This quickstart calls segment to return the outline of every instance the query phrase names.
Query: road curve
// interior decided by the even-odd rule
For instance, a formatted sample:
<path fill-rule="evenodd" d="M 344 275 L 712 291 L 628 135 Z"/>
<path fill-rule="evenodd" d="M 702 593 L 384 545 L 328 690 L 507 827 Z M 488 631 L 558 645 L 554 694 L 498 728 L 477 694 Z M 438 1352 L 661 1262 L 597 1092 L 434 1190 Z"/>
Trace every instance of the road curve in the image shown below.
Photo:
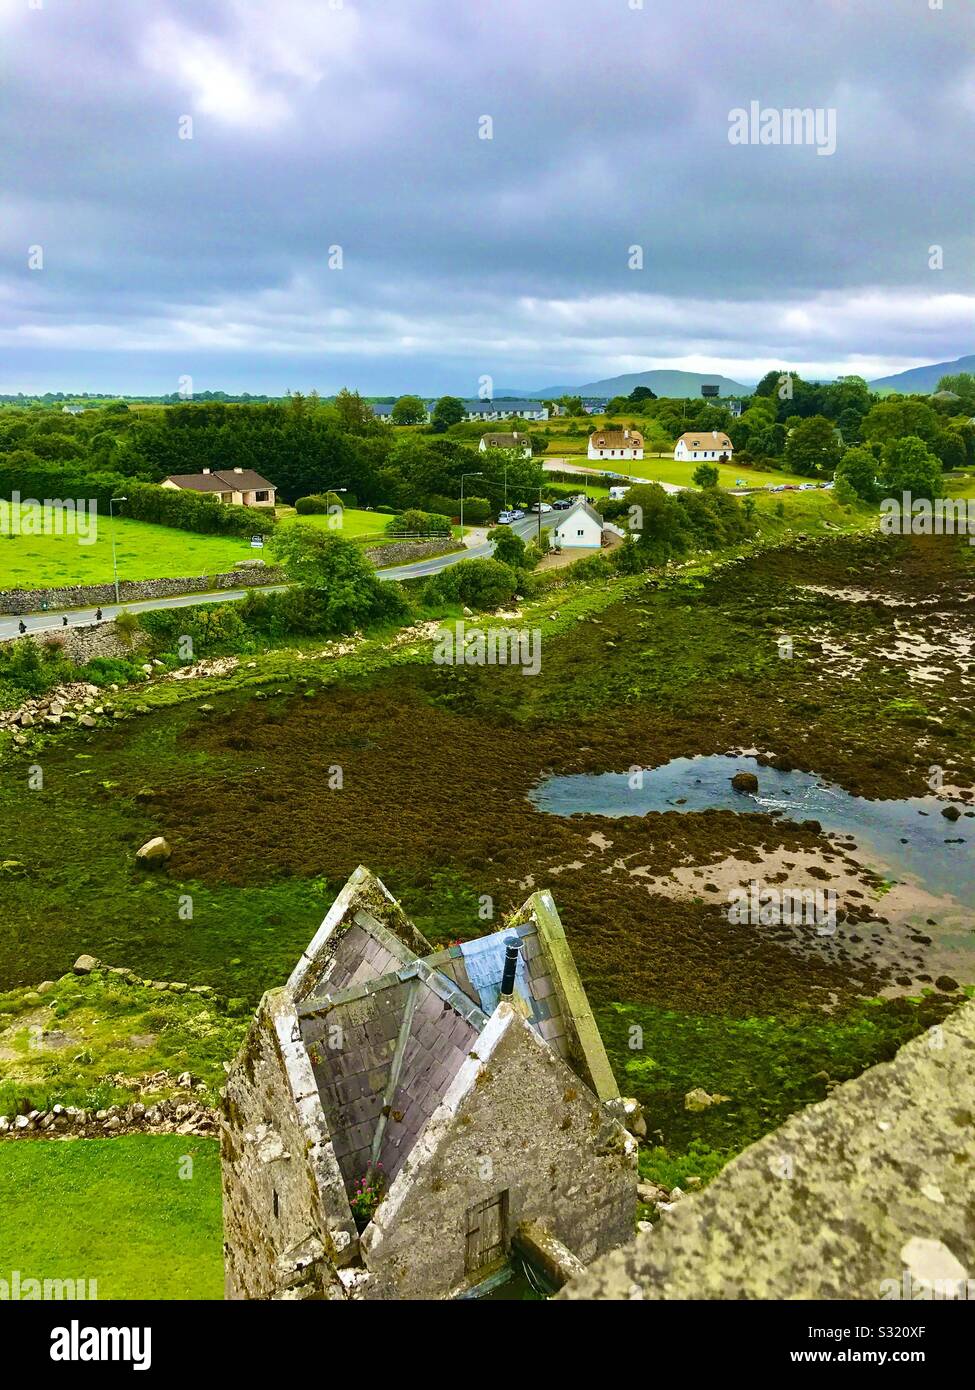
<path fill-rule="evenodd" d="M 19 623 L 23 621 L 29 633 L 40 634 L 61 632 L 73 628 L 97 625 L 96 606 L 73 609 L 38 611 L 17 615 L 0 615 L 0 641 L 18 637 L 20 633 Z M 101 621 L 111 620 L 123 612 L 137 613 L 162 609 L 173 609 L 209 603 L 239 600 L 255 590 L 250 587 L 246 589 L 226 589 L 210 592 L 198 592 L 118 604 L 101 604 Z M 404 580 L 431 575 L 464 559 L 491 556 L 494 543 L 484 542 L 460 551 L 376 572 L 381 580 Z M 515 523 L 511 527 L 526 541 L 537 533 L 538 517 L 532 516 Z M 552 526 L 559 519 L 557 513 L 542 515 L 542 528 Z M 282 592 L 287 585 L 260 586 L 259 592 Z"/>

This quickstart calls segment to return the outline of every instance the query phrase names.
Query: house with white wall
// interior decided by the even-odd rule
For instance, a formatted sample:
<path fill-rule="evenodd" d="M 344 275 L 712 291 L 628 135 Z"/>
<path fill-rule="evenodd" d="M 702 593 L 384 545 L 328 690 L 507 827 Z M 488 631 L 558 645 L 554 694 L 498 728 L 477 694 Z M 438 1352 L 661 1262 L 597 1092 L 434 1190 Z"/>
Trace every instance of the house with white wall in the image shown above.
<path fill-rule="evenodd" d="M 271 509 L 275 506 L 276 486 L 251 469 L 236 467 L 228 470 L 217 470 L 203 469 L 199 474 L 171 475 L 164 479 L 160 486 L 167 489 L 188 490 L 209 495 L 219 503 Z"/>
<path fill-rule="evenodd" d="M 536 400 L 515 399 L 509 400 L 469 400 L 464 403 L 466 421 L 490 421 L 515 418 L 541 421 L 549 419 L 549 408 Z"/>
<path fill-rule="evenodd" d="M 722 458 L 731 459 L 733 452 L 733 447 L 727 433 L 715 430 L 709 431 L 685 432 L 677 441 L 674 451 L 674 459 L 680 461 L 715 461 Z"/>
<path fill-rule="evenodd" d="M 593 460 L 635 460 L 644 458 L 644 441 L 641 432 L 628 428 L 618 430 L 596 430 L 590 435 L 588 443 L 588 459 Z"/>
<path fill-rule="evenodd" d="M 560 516 L 559 520 L 552 532 L 554 544 L 564 549 L 600 549 L 602 544 L 603 518 L 587 502 L 580 500 Z"/>
<path fill-rule="evenodd" d="M 514 451 L 522 458 L 532 458 L 532 446 L 529 436 L 523 432 L 514 431 L 512 432 L 490 433 L 482 436 L 479 445 L 479 449 L 482 453 L 488 449 L 500 449 Z"/>

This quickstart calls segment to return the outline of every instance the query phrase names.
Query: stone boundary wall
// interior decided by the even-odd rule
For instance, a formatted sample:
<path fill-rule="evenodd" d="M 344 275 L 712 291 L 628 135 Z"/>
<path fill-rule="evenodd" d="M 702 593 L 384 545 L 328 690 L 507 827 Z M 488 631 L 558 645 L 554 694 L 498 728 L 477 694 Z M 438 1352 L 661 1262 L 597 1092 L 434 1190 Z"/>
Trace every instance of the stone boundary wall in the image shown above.
<path fill-rule="evenodd" d="M 365 551 L 367 559 L 378 568 L 392 567 L 411 563 L 464 549 L 462 544 L 454 540 L 440 540 L 428 542 L 393 542 L 372 546 Z"/>
<path fill-rule="evenodd" d="M 121 580 L 119 586 L 120 602 L 126 602 L 176 596 L 182 594 L 261 586 L 286 582 L 284 572 L 275 566 L 261 565 L 210 575 L 159 578 L 151 580 Z M 54 612 L 73 608 L 116 603 L 114 583 L 95 585 L 79 585 L 28 590 L 0 590 L 0 614 L 15 615 L 38 611 L 44 603 Z"/>
<path fill-rule="evenodd" d="M 902 1047 L 893 1059 L 836 1088 L 826 1101 L 807 1107 L 733 1159 L 701 1193 L 684 1197 L 650 1230 L 597 1261 L 562 1290 L 558 1298 L 630 1300 L 782 1299 L 889 1300 L 975 1297 L 975 1224 L 972 1219 L 972 1174 L 975 1170 L 975 1002 L 969 1002 Z"/>
<path fill-rule="evenodd" d="M 190 1134 L 216 1138 L 219 1133 L 219 1112 L 205 1104 L 198 1093 L 207 1089 L 189 1071 L 174 1077 L 164 1071 L 146 1079 L 158 1090 L 167 1085 L 180 1093 L 177 1098 L 159 1100 L 147 1105 L 139 1100 L 95 1110 L 56 1103 L 48 1110 L 26 1110 L 8 1115 L 0 1114 L 0 1139 L 30 1139 L 103 1138 L 138 1132 Z M 191 994 L 212 1000 L 218 997 L 212 986 L 203 985 L 191 986 L 184 982 L 148 980 L 129 968 L 105 966 L 93 956 L 81 955 L 73 967 L 74 974 L 106 973 L 121 983 L 139 984 L 160 991 Z M 36 990 L 39 1004 L 52 983 L 45 981 Z"/>
<path fill-rule="evenodd" d="M 113 621 L 82 625 L 44 632 L 26 634 L 27 638 L 39 646 L 52 643 L 61 647 L 65 655 L 79 667 L 97 657 L 139 659 L 140 654 L 150 643 L 149 633 L 138 631 L 131 634 L 131 640 L 118 632 Z M 0 640 L 18 640 L 16 634 L 10 638 Z"/>

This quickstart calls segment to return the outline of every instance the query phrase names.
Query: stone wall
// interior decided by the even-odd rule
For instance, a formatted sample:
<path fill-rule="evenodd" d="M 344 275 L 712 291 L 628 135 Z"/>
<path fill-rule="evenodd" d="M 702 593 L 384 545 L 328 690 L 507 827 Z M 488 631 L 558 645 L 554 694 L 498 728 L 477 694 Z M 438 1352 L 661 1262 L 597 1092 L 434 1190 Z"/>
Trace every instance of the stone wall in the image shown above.
<path fill-rule="evenodd" d="M 439 540 L 427 542 L 405 541 L 384 543 L 368 548 L 365 553 L 370 562 L 377 568 L 387 568 L 414 563 L 425 559 L 465 549 L 463 545 L 453 540 Z"/>
<path fill-rule="evenodd" d="M 27 633 L 28 639 L 40 646 L 53 643 L 61 647 L 65 655 L 77 665 L 83 665 L 95 657 L 120 657 L 137 658 L 142 650 L 150 644 L 149 633 L 138 631 L 124 637 L 118 631 L 113 621 L 85 625 L 78 625 L 42 633 Z M 5 640 L 17 640 L 16 636 Z"/>
<path fill-rule="evenodd" d="M 902 1048 L 891 1062 L 878 1065 L 835 1090 L 826 1101 L 806 1108 L 732 1161 L 702 1193 L 682 1198 L 654 1227 L 596 1263 L 564 1289 L 558 1297 L 578 1299 L 800 1299 L 867 1300 L 945 1297 L 975 1298 L 975 1008 L 971 1002 Z"/>
<path fill-rule="evenodd" d="M 226 1297 L 235 1299 L 302 1298 L 343 1298 L 346 1294 L 335 1270 L 356 1255 L 357 1235 L 326 1128 L 315 1079 L 302 1043 L 293 1039 L 298 1023 L 288 992 L 279 989 L 265 995 L 226 1087 L 221 1139 Z"/>
<path fill-rule="evenodd" d="M 121 580 L 119 586 L 120 602 L 127 602 L 174 596 L 189 593 L 201 593 L 282 583 L 287 581 L 283 571 L 274 566 L 264 564 L 210 575 L 171 577 L 148 580 Z M 95 585 L 78 585 L 30 590 L 0 590 L 0 613 L 15 615 L 40 611 L 44 604 L 53 612 L 115 603 L 115 586 L 111 583 Z"/>
<path fill-rule="evenodd" d="M 514 1010 L 504 1005 L 494 1014 L 360 1240 L 363 1262 L 374 1278 L 361 1289 L 366 1298 L 434 1298 L 466 1286 L 466 1212 L 480 1203 L 506 1192 L 509 1232 L 528 1220 L 536 1221 L 584 1263 L 627 1240 L 633 1232 L 636 1195 L 636 1144 L 565 1064 Z"/>

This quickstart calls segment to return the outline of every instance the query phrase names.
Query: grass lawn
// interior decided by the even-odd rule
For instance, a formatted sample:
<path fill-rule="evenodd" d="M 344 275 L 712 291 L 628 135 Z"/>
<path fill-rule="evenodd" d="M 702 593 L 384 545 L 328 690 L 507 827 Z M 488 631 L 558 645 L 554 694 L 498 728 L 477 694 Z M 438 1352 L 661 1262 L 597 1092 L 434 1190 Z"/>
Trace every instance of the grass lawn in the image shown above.
<path fill-rule="evenodd" d="M 97 1280 L 98 1299 L 221 1299 L 223 1288 L 219 1143 L 215 1140 L 176 1135 L 134 1135 L 108 1139 L 6 1141 L 0 1144 L 0 1266 L 6 1279 L 16 1269 L 22 1278 Z"/>
<path fill-rule="evenodd" d="M 660 481 L 689 487 L 693 486 L 692 475 L 698 464 L 690 461 L 676 461 L 669 455 L 662 457 L 646 457 L 642 460 L 624 460 L 610 461 L 606 464 L 607 470 L 645 478 L 649 481 Z M 785 482 L 806 482 L 810 480 L 784 470 L 764 471 L 731 462 L 727 465 L 715 464 L 719 473 L 719 487 L 734 487 L 739 479 L 749 486 L 760 487 Z M 578 462 L 584 467 L 597 468 L 600 463 L 579 457 Z M 551 462 L 550 456 L 544 455 L 542 461 Z M 567 470 L 571 470 L 571 464 L 567 464 Z"/>
<path fill-rule="evenodd" d="M 114 520 L 119 578 L 124 579 L 145 579 L 219 572 L 231 569 L 236 560 L 254 557 L 248 539 L 200 534 L 121 517 Z M 97 515 L 96 540 L 91 544 L 80 544 L 78 535 L 0 535 L 0 588 L 24 588 L 112 582 L 113 577 L 111 535 L 108 516 Z M 45 517 L 53 517 L 54 509 L 45 508 Z"/>
<path fill-rule="evenodd" d="M 356 541 L 373 541 L 386 539 L 386 526 L 392 518 L 389 514 L 345 507 L 341 515 L 342 525 L 336 528 L 339 534 Z M 335 518 L 322 514 L 298 516 L 292 509 L 278 508 L 278 517 L 283 524 L 305 523 L 332 530 L 330 524 Z M 455 537 L 460 538 L 462 529 L 457 524 L 451 528 Z M 465 531 L 471 528 L 465 525 Z"/>

